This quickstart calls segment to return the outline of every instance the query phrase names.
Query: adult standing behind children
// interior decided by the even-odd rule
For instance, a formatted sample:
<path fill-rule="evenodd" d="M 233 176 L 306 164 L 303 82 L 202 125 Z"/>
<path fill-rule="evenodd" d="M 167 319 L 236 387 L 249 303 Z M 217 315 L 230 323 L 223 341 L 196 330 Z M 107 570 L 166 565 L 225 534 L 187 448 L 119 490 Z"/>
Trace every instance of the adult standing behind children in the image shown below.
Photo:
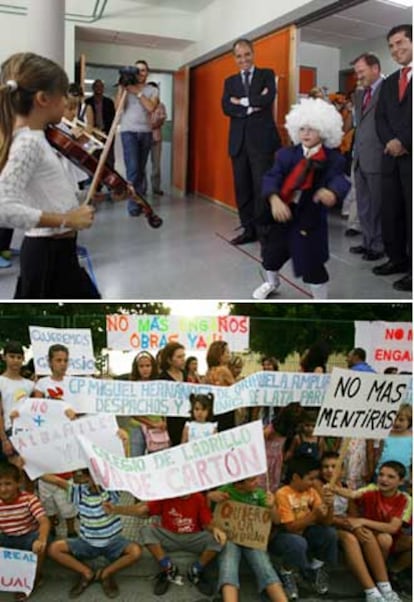
<path fill-rule="evenodd" d="M 223 112 L 230 118 L 229 153 L 232 160 L 235 192 L 240 221 L 244 231 L 230 242 L 235 245 L 240 245 L 255 241 L 257 237 L 255 218 L 260 213 L 262 176 L 272 165 L 275 152 L 281 144 L 273 116 L 273 105 L 276 94 L 275 74 L 272 69 L 257 68 L 254 64 L 254 54 L 253 45 L 248 39 L 240 38 L 233 45 L 233 55 L 239 72 L 225 80 L 222 102 Z"/>
<path fill-rule="evenodd" d="M 86 272 L 80 267 L 76 250 L 76 231 L 90 227 L 93 221 L 93 207 L 84 205 L 80 207 L 72 187 L 66 177 L 61 162 L 45 138 L 45 130 L 48 124 L 56 124 L 60 122 L 65 106 L 69 80 L 62 68 L 51 60 L 32 53 L 17 53 L 8 58 L 1 66 L 0 110 L 0 226 L 24 229 L 25 234 L 20 253 L 20 273 L 14 298 L 48 299 L 99 298 L 99 294 Z"/>
<path fill-rule="evenodd" d="M 146 60 L 138 60 L 135 64 L 137 71 L 137 83 L 125 86 L 128 93 L 120 123 L 122 145 L 127 179 L 132 185 L 136 193 L 140 195 L 145 195 L 145 170 L 152 143 L 152 131 L 150 116 L 155 109 L 159 101 L 157 89 L 146 84 L 149 68 Z M 142 212 L 134 200 L 128 199 L 128 212 L 130 216 L 138 216 Z M 118 107 L 123 89 L 121 76 L 117 94 L 114 106 Z"/>
<path fill-rule="evenodd" d="M 383 79 L 379 60 L 374 54 L 364 53 L 352 61 L 355 73 L 361 88 L 355 91 L 355 110 L 356 126 L 354 144 L 354 152 L 356 197 L 359 220 L 362 231 L 362 244 L 350 247 L 350 253 L 361 254 L 363 260 L 374 261 L 382 258 L 384 254 L 381 226 L 381 168 L 383 152 L 383 146 L 377 134 L 375 124 L 375 112 Z"/>
<path fill-rule="evenodd" d="M 398 291 L 412 291 L 412 285 L 412 24 L 393 27 L 387 35 L 388 46 L 392 57 L 401 67 L 386 79 L 381 87 L 376 114 L 377 133 L 384 146 L 382 169 L 382 223 L 385 251 L 389 259 L 386 263 L 372 269 L 376 275 L 406 274 L 392 286 Z"/>
<path fill-rule="evenodd" d="M 160 372 L 159 379 L 164 380 L 180 382 L 184 382 L 185 354 L 185 347 L 181 344 L 177 342 L 170 342 L 161 350 L 160 357 Z M 181 437 L 186 419 L 182 417 L 170 416 L 167 419 L 167 427 L 172 446 L 181 444 Z"/>
<path fill-rule="evenodd" d="M 92 85 L 93 95 L 87 98 L 85 102 L 86 107 L 91 107 L 93 114 L 93 126 L 108 135 L 115 115 L 115 108 L 114 101 L 110 98 L 104 95 L 105 87 L 103 81 L 97 78 Z M 112 167 L 114 164 L 114 154 L 113 145 L 112 143 L 106 163 L 107 161 Z"/>

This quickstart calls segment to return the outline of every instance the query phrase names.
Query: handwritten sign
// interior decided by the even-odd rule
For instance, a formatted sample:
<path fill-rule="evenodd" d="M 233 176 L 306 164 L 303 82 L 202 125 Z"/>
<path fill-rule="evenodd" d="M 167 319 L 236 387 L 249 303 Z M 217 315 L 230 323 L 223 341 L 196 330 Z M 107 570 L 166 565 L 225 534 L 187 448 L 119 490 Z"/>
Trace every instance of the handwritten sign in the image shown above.
<path fill-rule="evenodd" d="M 412 372 L 413 354 L 412 327 L 411 322 L 355 321 L 355 346 L 363 348 L 367 354 L 367 361 L 377 372 L 383 372 L 385 368 L 392 366 L 397 367 L 399 371 L 407 371 Z"/>
<path fill-rule="evenodd" d="M 408 375 L 388 375 L 354 371 L 334 368 L 325 401 L 319 412 L 318 418 L 314 434 L 318 436 L 336 436 L 358 438 L 374 438 L 379 439 L 387 437 L 391 429 L 399 408 L 405 397 L 405 393 L 411 379 Z"/>
<path fill-rule="evenodd" d="M 0 591 L 15 592 L 20 592 L 24 593 L 28 596 L 31 592 L 33 588 L 36 573 L 37 561 L 37 555 L 29 551 L 0 547 Z"/>
<path fill-rule="evenodd" d="M 103 380 L 71 377 L 65 384 L 65 400 L 78 413 L 114 413 L 118 415 L 163 415 L 188 417 L 190 409 L 189 398 L 191 393 L 214 393 L 214 413 L 217 415 L 247 406 L 285 406 L 292 402 L 298 402 L 305 406 L 320 406 L 323 400 L 330 380 L 330 375 L 322 374 L 288 373 L 264 371 L 253 374 L 229 387 L 212 386 L 203 384 L 185 383 L 170 381 L 149 381 L 145 382 L 114 380 Z"/>
<path fill-rule="evenodd" d="M 20 402 L 13 410 L 18 412 L 19 415 L 13 421 L 13 436 L 21 432 L 41 428 L 46 428 L 60 422 L 68 422 L 69 419 L 64 412 L 71 407 L 59 400 L 54 400 L 39 398 L 26 398 Z"/>
<path fill-rule="evenodd" d="M 51 345 L 57 344 L 61 344 L 69 348 L 69 363 L 67 374 L 80 375 L 89 375 L 95 373 L 95 363 L 91 333 L 90 329 L 59 329 L 48 327 L 30 326 L 29 331 L 33 352 L 33 356 L 36 374 L 41 375 L 50 375 L 50 370 L 48 360 L 48 350 Z"/>
<path fill-rule="evenodd" d="M 159 500 L 188 494 L 260 474 L 266 471 L 266 459 L 262 423 L 258 421 L 219 433 L 198 441 L 191 442 L 148 455 L 131 458 L 121 458 L 90 442 L 86 436 L 80 437 L 81 444 L 88 461 L 88 466 L 96 482 L 106 489 L 127 491 L 141 500 Z"/>
<path fill-rule="evenodd" d="M 249 348 L 249 333 L 250 325 L 248 317 L 242 316 L 185 317 L 169 315 L 125 315 L 117 314 L 106 316 L 107 342 L 108 348 L 122 350 L 143 350 L 156 351 L 171 342 L 180 342 L 189 350 L 206 350 L 213 341 L 225 340 L 234 351 L 242 351 Z"/>
<path fill-rule="evenodd" d="M 84 436 L 106 450 L 121 457 L 125 454 L 117 432 L 118 428 L 115 416 L 105 415 L 89 416 L 66 422 L 57 421 L 46 428 L 41 428 L 22 433 L 11 437 L 14 447 L 25 460 L 25 470 L 32 480 L 46 473 L 59 473 L 86 467 L 87 463 L 81 446 L 79 442 L 79 437 Z"/>
<path fill-rule="evenodd" d="M 226 532 L 229 540 L 236 544 L 255 549 L 266 550 L 270 533 L 272 523 L 269 509 L 262 507 L 236 502 L 230 500 L 218 503 L 214 511 L 214 520 L 215 524 Z"/>

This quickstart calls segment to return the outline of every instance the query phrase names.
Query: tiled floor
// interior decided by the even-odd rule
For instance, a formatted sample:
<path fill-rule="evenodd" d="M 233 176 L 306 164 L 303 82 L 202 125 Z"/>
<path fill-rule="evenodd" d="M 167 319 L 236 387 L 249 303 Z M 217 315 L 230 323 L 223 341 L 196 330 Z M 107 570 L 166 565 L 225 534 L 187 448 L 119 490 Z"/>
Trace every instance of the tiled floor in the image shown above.
<path fill-rule="evenodd" d="M 127 216 L 125 203 L 114 204 L 105 202 L 100 205 L 93 228 L 80 234 L 79 243 L 87 249 L 103 299 L 204 299 L 251 300 L 251 293 L 261 282 L 260 250 L 258 243 L 235 247 L 227 243 L 235 234 L 238 223 L 237 215 L 221 206 L 196 197 L 181 198 L 166 195 L 154 202 L 154 207 L 164 220 L 164 225 L 159 229 L 151 229 L 143 217 L 131 218 Z M 397 292 L 391 286 L 398 276 L 377 277 L 371 271 L 374 264 L 349 253 L 348 246 L 359 243 L 360 238 L 345 238 L 344 233 L 346 222 L 336 213 L 330 215 L 330 236 L 331 258 L 327 266 L 331 277 L 329 299 L 377 299 L 390 300 L 411 298 L 411 294 Z M 310 298 L 308 290 L 302 281 L 294 278 L 290 264 L 282 269 L 282 285 L 273 300 L 291 299 L 306 300 Z M 0 270 L 0 299 L 6 300 L 12 298 L 18 271 L 18 259 L 13 259 L 13 267 Z M 15 235 L 12 247 L 19 247 L 19 236 Z"/>

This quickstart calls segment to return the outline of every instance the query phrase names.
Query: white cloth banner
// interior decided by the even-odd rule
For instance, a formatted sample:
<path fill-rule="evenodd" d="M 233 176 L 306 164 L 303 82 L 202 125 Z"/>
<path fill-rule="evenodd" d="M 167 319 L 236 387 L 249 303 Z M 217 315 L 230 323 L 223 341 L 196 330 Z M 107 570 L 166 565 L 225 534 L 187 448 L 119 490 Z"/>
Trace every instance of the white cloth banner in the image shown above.
<path fill-rule="evenodd" d="M 37 564 L 37 555 L 29 551 L 0 547 L 0 591 L 15 592 L 23 592 L 28 596 L 31 592 L 33 588 Z"/>
<path fill-rule="evenodd" d="M 79 437 L 83 435 L 89 440 L 108 451 L 119 456 L 124 456 L 123 444 L 117 434 L 118 426 L 114 415 L 84 416 L 76 420 L 62 423 L 59 421 L 48 428 L 40 428 L 12 436 L 11 440 L 15 448 L 25 461 L 25 470 L 32 480 L 46 473 L 60 473 L 86 467 L 87 465 L 83 450 L 79 442 Z"/>
<path fill-rule="evenodd" d="M 50 375 L 50 370 L 48 360 L 48 351 L 49 347 L 55 344 L 61 344 L 69 348 L 69 363 L 67 373 L 69 375 L 89 375 L 95 373 L 95 361 L 91 333 L 90 329 L 60 329 L 48 327 L 30 326 L 29 328 L 30 338 L 32 346 L 35 371 L 37 375 Z"/>
<path fill-rule="evenodd" d="M 191 442 L 152 454 L 131 458 L 121 458 L 92 443 L 86 436 L 79 437 L 88 461 L 88 466 L 95 481 L 106 489 L 128 491 L 137 498 L 145 501 L 172 498 L 216 487 L 226 483 L 237 481 L 266 472 L 267 468 L 262 421 L 255 422 L 222 432 L 200 440 Z"/>
<path fill-rule="evenodd" d="M 151 352 L 155 352 L 170 342 L 180 342 L 189 350 L 207 351 L 210 344 L 215 341 L 225 340 L 234 351 L 243 351 L 249 348 L 250 319 L 245 316 L 232 316 L 188 317 L 169 315 L 132 315 L 116 314 L 106 316 L 107 344 L 108 348 L 120 350 L 147 350 Z"/>
<path fill-rule="evenodd" d="M 330 436 L 375 439 L 386 438 L 391 429 L 399 408 L 405 397 L 405 392 L 412 377 L 405 375 L 388 375 L 354 371 L 334 368 L 325 401 L 320 410 L 314 434 L 318 436 Z"/>
<path fill-rule="evenodd" d="M 264 371 L 255 373 L 228 387 L 212 386 L 203 384 L 185 383 L 170 381 L 140 381 L 102 380 L 90 378 L 81 378 L 71 377 L 66 383 L 65 400 L 78 413 L 113 413 L 119 415 L 163 415 L 188 417 L 190 410 L 189 397 L 192 392 L 203 393 L 212 392 L 214 396 L 214 414 L 218 415 L 244 406 L 285 406 L 292 402 L 298 402 L 305 406 L 321 406 L 330 380 L 330 375 L 309 373 L 288 373 Z"/>
<path fill-rule="evenodd" d="M 378 372 L 383 372 L 385 368 L 392 366 L 397 367 L 399 371 L 405 371 L 412 372 L 413 355 L 412 324 L 409 322 L 359 321 L 355 321 L 355 347 L 361 347 L 366 351 L 367 357 L 366 361 Z"/>
<path fill-rule="evenodd" d="M 14 418 L 13 423 L 13 436 L 21 432 L 34 429 L 45 428 L 64 422 L 70 421 L 64 412 L 71 407 L 60 400 L 40 398 L 26 398 L 18 403 L 12 412 L 18 412 L 18 417 Z"/>

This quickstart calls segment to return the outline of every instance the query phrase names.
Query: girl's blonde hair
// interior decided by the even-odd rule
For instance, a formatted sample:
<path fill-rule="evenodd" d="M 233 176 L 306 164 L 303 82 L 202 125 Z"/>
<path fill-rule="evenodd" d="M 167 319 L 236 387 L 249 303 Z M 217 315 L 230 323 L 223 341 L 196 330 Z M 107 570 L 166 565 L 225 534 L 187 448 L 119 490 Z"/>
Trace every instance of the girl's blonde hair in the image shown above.
<path fill-rule="evenodd" d="M 66 73 L 58 64 L 49 59 L 30 52 L 22 52 L 11 55 L 1 66 L 0 81 L 0 172 L 4 167 L 7 161 L 12 139 L 16 115 L 28 116 L 32 109 L 35 95 L 41 91 L 51 94 L 58 93 L 66 94 L 69 82 Z"/>

